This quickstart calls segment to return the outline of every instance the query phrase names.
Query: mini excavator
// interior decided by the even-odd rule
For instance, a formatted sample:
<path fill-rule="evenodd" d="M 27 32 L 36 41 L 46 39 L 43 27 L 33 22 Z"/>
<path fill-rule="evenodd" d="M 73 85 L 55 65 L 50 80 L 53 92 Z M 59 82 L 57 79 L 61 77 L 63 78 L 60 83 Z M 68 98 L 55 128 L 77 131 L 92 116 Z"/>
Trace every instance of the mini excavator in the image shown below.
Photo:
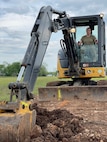
<path fill-rule="evenodd" d="M 9 84 L 9 89 L 11 90 L 10 101 L 8 102 L 1 102 L 0 105 L 1 116 L 4 118 L 9 117 L 8 119 L 11 117 L 12 124 L 8 123 L 9 129 L 6 124 L 7 129 L 5 128 L 6 134 L 4 134 L 4 127 L 0 122 L 1 129 L 3 132 L 0 136 L 4 141 L 6 141 L 6 137 L 10 138 L 10 141 L 15 141 L 19 140 L 20 142 L 24 140 L 27 133 L 26 131 L 30 132 L 30 128 L 33 126 L 36 115 L 33 109 L 33 105 L 30 100 L 34 99 L 32 92 L 45 54 L 52 32 L 56 33 L 61 29 L 64 38 L 60 40 L 61 48 L 58 53 L 58 60 L 57 64 L 58 76 L 60 79 L 65 78 L 72 78 L 68 81 L 62 81 L 52 82 L 48 83 L 46 87 L 42 88 L 39 88 L 39 101 L 52 101 L 60 99 L 71 99 L 74 97 L 85 99 L 93 99 L 103 101 L 107 100 L 107 95 L 106 90 L 107 92 L 107 86 L 102 85 L 98 85 L 97 81 L 90 80 L 93 78 L 102 78 L 106 76 L 106 69 L 105 71 L 106 63 L 106 58 L 105 35 L 105 23 L 103 19 L 104 14 L 83 16 L 71 17 L 68 16 L 65 11 L 58 11 L 49 6 L 46 7 L 42 7 L 40 10 L 33 28 L 31 32 L 31 39 L 29 43 L 28 47 L 21 65 L 21 68 L 17 78 L 17 81 Z M 85 33 L 87 27 L 91 28 L 92 32 L 96 37 L 99 43 L 92 45 L 78 45 L 78 42 Z M 56 19 L 52 19 L 53 14 L 59 15 Z M 93 47 L 95 53 L 93 56 L 91 52 Z M 14 94 L 16 97 L 16 101 L 13 101 Z M 10 111 L 14 112 L 10 117 Z M 19 113 L 21 117 L 19 122 Z M 17 123 L 17 131 L 15 127 Z M 19 126 L 22 124 L 23 128 Z M 28 113 L 28 116 L 24 116 Z M 13 123 L 13 119 L 16 121 Z M 5 138 L 1 136 L 3 134 Z M 12 136 L 10 137 L 10 132 Z M 11 127 L 11 132 L 10 131 Z"/>

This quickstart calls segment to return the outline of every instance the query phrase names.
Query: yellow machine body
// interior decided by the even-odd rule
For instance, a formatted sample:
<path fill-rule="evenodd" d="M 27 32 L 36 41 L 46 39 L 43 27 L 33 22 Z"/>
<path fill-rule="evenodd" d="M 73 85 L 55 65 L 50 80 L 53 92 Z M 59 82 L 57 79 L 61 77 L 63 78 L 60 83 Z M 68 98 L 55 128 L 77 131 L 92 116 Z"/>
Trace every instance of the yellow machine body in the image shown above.
<path fill-rule="evenodd" d="M 57 66 L 58 74 L 58 78 L 61 78 L 59 79 L 64 78 L 75 78 L 73 77 L 80 78 L 102 78 L 106 76 L 106 72 L 105 67 L 86 67 L 82 68 L 78 69 L 81 71 L 80 72 L 84 71 L 84 74 L 80 74 L 79 76 L 67 76 L 66 73 L 68 70 L 68 68 L 62 68 L 61 66 L 59 58 L 58 60 Z"/>

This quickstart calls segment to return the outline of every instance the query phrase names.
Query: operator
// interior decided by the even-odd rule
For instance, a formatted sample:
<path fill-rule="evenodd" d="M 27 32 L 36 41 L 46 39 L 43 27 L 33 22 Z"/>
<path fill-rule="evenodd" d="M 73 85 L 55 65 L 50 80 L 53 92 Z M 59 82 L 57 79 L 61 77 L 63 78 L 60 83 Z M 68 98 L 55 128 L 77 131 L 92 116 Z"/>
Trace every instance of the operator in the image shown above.
<path fill-rule="evenodd" d="M 91 45 L 97 43 L 96 37 L 93 35 L 92 36 L 92 31 L 90 27 L 89 26 L 86 30 L 86 35 L 85 35 L 81 38 L 81 42 L 79 43 L 86 45 Z"/>
<path fill-rule="evenodd" d="M 81 51 L 81 55 L 82 53 L 81 58 L 81 62 L 87 61 L 88 62 L 93 62 L 97 61 L 97 50 L 95 44 L 99 43 L 98 42 L 96 39 L 96 38 L 93 34 L 92 36 L 92 31 L 90 27 L 89 26 L 86 30 L 86 35 L 85 35 L 82 37 L 80 42 L 78 42 L 78 45 L 81 46 L 82 44 Z"/>

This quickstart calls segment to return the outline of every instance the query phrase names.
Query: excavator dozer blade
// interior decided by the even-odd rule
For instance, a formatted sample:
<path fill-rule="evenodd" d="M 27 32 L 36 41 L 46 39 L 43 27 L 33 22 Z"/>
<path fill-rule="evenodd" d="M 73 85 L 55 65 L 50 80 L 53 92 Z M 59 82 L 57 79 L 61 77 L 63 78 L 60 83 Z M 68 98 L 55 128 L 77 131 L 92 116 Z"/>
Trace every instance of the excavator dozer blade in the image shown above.
<path fill-rule="evenodd" d="M 87 100 L 98 101 L 107 101 L 107 85 L 96 85 L 92 86 L 65 86 L 67 87 L 63 86 L 57 87 L 58 86 L 52 87 L 47 87 L 37 89 L 39 90 L 39 100 L 42 101 L 51 101 L 64 100 L 79 99 Z"/>

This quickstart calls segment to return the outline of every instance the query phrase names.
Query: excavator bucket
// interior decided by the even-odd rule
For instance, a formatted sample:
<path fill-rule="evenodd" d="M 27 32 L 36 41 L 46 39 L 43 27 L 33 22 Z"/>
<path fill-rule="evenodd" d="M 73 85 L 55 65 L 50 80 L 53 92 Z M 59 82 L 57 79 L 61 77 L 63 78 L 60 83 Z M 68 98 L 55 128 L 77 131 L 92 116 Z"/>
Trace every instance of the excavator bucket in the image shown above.
<path fill-rule="evenodd" d="M 65 100 L 79 99 L 84 100 L 99 101 L 107 101 L 107 85 L 97 85 L 93 86 L 73 86 L 59 87 L 55 86 L 57 87 L 49 87 L 39 88 L 39 99 L 42 101 L 50 101 Z"/>
<path fill-rule="evenodd" d="M 24 142 L 30 135 L 31 130 L 35 124 L 36 118 L 36 111 L 32 110 L 32 112 L 29 108 L 29 102 L 22 102 L 18 103 L 8 102 L 1 102 L 0 105 L 0 142 Z"/>

